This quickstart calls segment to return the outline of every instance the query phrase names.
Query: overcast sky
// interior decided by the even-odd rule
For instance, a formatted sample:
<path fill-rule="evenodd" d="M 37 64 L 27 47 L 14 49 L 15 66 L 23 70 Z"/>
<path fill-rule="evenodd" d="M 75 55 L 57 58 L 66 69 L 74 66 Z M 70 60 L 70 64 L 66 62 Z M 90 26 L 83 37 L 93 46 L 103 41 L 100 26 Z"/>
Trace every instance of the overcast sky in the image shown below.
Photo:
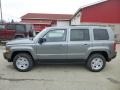
<path fill-rule="evenodd" d="M 85 5 L 87 5 L 101 0 L 0 0 L 2 1 L 3 17 L 4 20 L 11 21 L 13 18 L 15 21 L 19 21 L 21 16 L 27 13 L 51 13 L 66 14 L 73 14 L 81 7 Z"/>

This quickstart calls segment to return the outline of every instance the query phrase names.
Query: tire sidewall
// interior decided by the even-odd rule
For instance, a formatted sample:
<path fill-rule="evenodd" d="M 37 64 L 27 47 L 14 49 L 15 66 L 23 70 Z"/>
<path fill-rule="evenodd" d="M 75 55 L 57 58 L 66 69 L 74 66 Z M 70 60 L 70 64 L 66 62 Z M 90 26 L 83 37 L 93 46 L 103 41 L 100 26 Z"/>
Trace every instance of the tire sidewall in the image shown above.
<path fill-rule="evenodd" d="M 100 54 L 93 54 L 93 56 L 92 54 L 88 60 L 87 65 L 87 67 L 88 69 L 93 72 L 99 72 L 104 69 L 104 68 L 106 65 L 106 60 L 104 56 Z M 92 69 L 92 67 L 91 63 L 94 58 L 101 58 L 103 62 L 103 64 L 102 68 L 98 69 L 99 70 Z"/>
<path fill-rule="evenodd" d="M 33 66 L 33 61 L 30 55 L 26 53 L 20 53 L 16 55 L 13 60 L 13 64 L 16 69 L 21 72 L 26 72 L 31 70 Z M 17 67 L 16 62 L 19 57 L 23 57 L 27 59 L 29 63 L 29 64 L 28 68 L 24 69 L 21 69 Z"/>

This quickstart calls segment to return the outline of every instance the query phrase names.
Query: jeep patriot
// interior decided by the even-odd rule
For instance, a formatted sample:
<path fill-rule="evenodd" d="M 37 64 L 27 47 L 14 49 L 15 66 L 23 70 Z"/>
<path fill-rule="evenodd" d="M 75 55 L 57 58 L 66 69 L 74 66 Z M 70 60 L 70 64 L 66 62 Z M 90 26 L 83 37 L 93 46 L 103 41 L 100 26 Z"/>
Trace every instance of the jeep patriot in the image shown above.
<path fill-rule="evenodd" d="M 22 39 L 9 41 L 6 45 L 6 49 L 4 53 L 4 58 L 8 60 L 8 62 L 13 62 L 14 67 L 19 71 L 24 72 L 31 70 L 33 66 L 34 66 L 36 62 L 43 63 L 75 63 L 77 64 L 81 62 L 84 62 L 86 66 L 90 71 L 97 72 L 98 72 L 105 68 L 106 62 L 112 61 L 111 60 L 116 57 L 116 45 L 114 37 L 114 34 L 111 28 L 106 26 L 69 26 L 67 27 L 53 27 L 47 28 L 39 33 L 32 39 Z"/>

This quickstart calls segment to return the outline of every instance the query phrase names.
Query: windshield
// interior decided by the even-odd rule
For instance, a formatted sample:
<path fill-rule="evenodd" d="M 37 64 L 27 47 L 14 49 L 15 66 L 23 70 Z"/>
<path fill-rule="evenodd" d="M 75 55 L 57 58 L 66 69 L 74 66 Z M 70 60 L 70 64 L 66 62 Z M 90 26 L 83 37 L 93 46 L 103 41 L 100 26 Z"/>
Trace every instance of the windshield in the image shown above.
<path fill-rule="evenodd" d="M 36 35 L 33 39 L 33 40 L 37 40 L 38 38 L 42 38 L 40 36 L 44 34 L 47 30 L 49 28 L 45 28 L 47 29 L 44 29 Z"/>
<path fill-rule="evenodd" d="M 0 25 L 0 30 L 4 30 L 5 29 L 5 25 Z"/>

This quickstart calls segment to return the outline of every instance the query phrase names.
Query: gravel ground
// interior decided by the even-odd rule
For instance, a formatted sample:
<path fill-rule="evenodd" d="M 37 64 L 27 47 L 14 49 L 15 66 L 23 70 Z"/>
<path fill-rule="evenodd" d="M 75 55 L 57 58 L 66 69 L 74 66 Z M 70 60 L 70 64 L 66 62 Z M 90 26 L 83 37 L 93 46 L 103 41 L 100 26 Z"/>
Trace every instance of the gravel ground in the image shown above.
<path fill-rule="evenodd" d="M 32 71 L 28 72 L 19 72 L 14 69 L 12 65 L 12 63 L 8 63 L 3 57 L 2 52 L 3 54 L 4 47 L 2 46 L 0 46 L 0 85 L 0 90 L 39 90 L 120 90 L 120 45 L 117 45 L 117 49 L 118 53 L 116 58 L 107 64 L 105 69 L 103 71 L 96 73 L 88 71 L 83 65 L 40 65 L 35 67 Z"/>

